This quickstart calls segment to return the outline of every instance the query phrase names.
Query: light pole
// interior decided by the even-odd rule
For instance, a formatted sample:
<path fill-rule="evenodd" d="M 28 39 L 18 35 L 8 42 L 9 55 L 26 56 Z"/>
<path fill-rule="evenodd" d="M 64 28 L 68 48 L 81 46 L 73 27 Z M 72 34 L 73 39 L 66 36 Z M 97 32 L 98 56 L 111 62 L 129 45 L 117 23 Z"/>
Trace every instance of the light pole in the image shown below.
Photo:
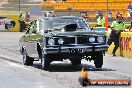
<path fill-rule="evenodd" d="M 19 13 L 20 11 L 20 0 L 19 1 Z"/>

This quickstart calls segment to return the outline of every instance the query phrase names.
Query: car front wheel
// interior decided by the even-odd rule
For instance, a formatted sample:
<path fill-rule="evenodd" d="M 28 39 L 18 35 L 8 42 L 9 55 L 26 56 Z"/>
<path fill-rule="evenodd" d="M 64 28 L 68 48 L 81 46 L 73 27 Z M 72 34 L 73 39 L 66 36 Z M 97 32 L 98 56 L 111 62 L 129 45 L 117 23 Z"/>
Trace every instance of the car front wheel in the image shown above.
<path fill-rule="evenodd" d="M 41 69 L 44 70 L 48 70 L 49 66 L 50 66 L 50 62 L 45 54 L 44 54 L 40 57 L 41 61 Z"/>
<path fill-rule="evenodd" d="M 103 53 L 97 53 L 95 57 L 94 58 L 94 63 L 96 68 L 102 68 L 103 62 Z"/>
<path fill-rule="evenodd" d="M 80 65 L 81 63 L 81 57 L 77 56 L 70 58 L 70 60 L 73 66 L 74 65 Z"/>

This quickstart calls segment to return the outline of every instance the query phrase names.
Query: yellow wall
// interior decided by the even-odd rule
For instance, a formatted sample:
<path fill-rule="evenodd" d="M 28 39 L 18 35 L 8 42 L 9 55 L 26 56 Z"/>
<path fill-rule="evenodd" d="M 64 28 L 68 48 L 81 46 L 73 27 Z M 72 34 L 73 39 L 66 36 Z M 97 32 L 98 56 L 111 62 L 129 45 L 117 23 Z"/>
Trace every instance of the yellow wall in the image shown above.
<path fill-rule="evenodd" d="M 121 33 L 120 42 L 120 46 L 117 51 L 116 54 L 116 55 L 126 57 L 132 57 L 132 32 L 123 32 Z M 112 44 L 108 49 L 108 53 L 107 51 L 108 54 L 112 54 L 113 49 L 114 47 L 114 43 L 112 43 Z M 106 32 L 107 36 L 109 36 L 110 32 Z"/>
<path fill-rule="evenodd" d="M 16 24 L 15 24 L 14 28 L 10 29 L 9 30 L 5 29 L 0 30 L 0 32 L 18 32 L 19 30 L 19 24 L 18 20 L 19 18 L 17 14 L 15 15 L 8 13 L 10 14 L 0 14 L 0 17 L 5 17 L 14 21 L 15 21 Z"/>
<path fill-rule="evenodd" d="M 132 57 L 132 32 L 125 32 L 127 33 L 122 33 L 121 36 L 121 48 L 123 52 L 122 55 L 126 57 Z"/>

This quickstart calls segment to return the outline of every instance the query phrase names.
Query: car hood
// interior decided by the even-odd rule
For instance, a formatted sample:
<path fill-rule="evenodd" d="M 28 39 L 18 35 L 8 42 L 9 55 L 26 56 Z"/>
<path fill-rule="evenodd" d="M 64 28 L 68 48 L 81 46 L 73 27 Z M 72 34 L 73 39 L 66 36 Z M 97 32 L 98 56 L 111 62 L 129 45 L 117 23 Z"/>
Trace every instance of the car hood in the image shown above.
<path fill-rule="evenodd" d="M 106 33 L 105 32 L 93 31 L 73 31 L 75 32 L 71 31 L 73 32 L 50 32 L 47 34 L 45 35 L 48 36 L 70 36 L 83 35 L 105 35 Z"/>

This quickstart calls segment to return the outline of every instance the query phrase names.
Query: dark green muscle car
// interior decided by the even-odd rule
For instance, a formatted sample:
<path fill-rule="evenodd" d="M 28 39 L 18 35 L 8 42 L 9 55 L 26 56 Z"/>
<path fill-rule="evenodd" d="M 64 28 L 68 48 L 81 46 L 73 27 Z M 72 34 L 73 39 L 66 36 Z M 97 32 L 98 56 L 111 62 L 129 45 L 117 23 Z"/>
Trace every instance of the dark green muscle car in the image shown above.
<path fill-rule="evenodd" d="M 24 65 L 33 65 L 33 62 L 36 61 L 41 61 L 41 68 L 46 70 L 47 69 L 49 68 L 51 62 L 54 61 L 61 61 L 65 59 L 69 59 L 73 65 L 81 64 L 81 60 L 83 59 L 90 60 L 94 60 L 96 69 L 97 68 L 101 68 L 103 64 L 103 55 L 107 49 L 108 47 L 107 42 L 107 38 L 105 34 L 105 32 L 99 32 L 91 30 L 91 29 L 84 19 L 80 17 L 66 16 L 62 17 L 46 17 L 42 19 L 38 19 L 32 22 L 31 23 L 25 35 L 21 37 L 20 42 L 20 52 L 22 53 L 23 57 L 23 61 Z"/>

